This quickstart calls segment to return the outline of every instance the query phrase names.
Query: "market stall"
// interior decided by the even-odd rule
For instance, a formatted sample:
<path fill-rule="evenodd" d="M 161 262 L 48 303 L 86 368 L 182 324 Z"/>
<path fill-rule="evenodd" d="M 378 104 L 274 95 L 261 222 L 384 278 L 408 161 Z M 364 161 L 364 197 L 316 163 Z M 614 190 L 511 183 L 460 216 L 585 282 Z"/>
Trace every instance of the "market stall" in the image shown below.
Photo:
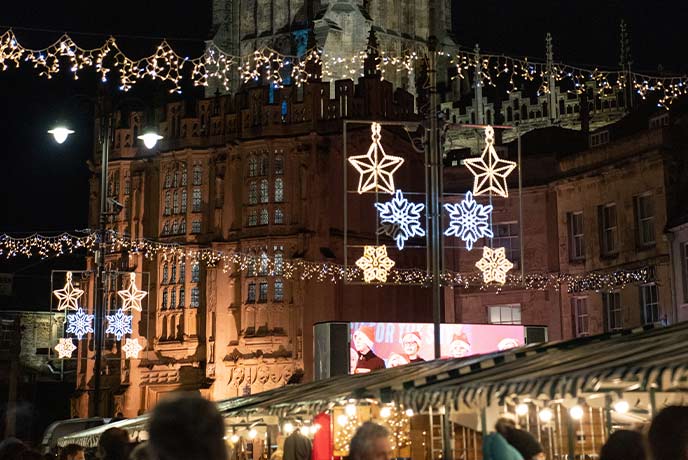
<path fill-rule="evenodd" d="M 648 327 L 559 342 L 536 345 L 471 358 L 425 362 L 358 375 L 352 375 L 281 388 L 254 395 L 218 402 L 218 408 L 227 419 L 228 441 L 233 444 L 260 441 L 261 447 L 250 446 L 251 458 L 270 452 L 297 427 L 320 444 L 325 438 L 332 448 L 321 457 L 346 455 L 348 441 L 358 425 L 368 419 L 390 426 L 397 457 L 403 458 L 436 458 L 442 452 L 455 458 L 481 459 L 481 435 L 492 430 L 497 417 L 509 413 L 538 438 L 553 459 L 579 455 L 595 455 L 613 428 L 645 422 L 664 405 L 682 403 L 688 389 L 688 323 L 668 327 Z M 115 424 L 62 438 L 59 443 L 75 442 L 91 446 L 98 434 Z M 140 438 L 147 419 L 143 417 L 117 423 Z"/>

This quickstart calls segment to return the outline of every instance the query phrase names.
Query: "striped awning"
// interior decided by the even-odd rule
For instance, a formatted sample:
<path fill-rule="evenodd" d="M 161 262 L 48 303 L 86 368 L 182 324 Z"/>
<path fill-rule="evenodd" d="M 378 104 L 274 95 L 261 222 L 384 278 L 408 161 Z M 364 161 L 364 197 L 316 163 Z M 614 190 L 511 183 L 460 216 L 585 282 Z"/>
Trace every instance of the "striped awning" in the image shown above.
<path fill-rule="evenodd" d="M 309 416 L 350 400 L 370 399 L 383 402 L 395 402 L 418 412 L 447 405 L 457 410 L 479 408 L 517 396 L 545 399 L 555 399 L 606 391 L 646 391 L 652 388 L 658 391 L 688 390 L 688 322 L 668 327 L 651 326 L 565 341 L 526 346 L 522 348 L 463 359 L 429 361 L 358 375 L 351 375 L 284 387 L 257 394 L 218 402 L 218 408 L 226 417 L 272 415 L 284 417 Z M 146 420 L 145 416 L 77 433 L 61 439 L 59 445 L 71 442 L 92 446 L 92 438 L 108 428 L 116 426 L 132 431 L 144 429 Z"/>

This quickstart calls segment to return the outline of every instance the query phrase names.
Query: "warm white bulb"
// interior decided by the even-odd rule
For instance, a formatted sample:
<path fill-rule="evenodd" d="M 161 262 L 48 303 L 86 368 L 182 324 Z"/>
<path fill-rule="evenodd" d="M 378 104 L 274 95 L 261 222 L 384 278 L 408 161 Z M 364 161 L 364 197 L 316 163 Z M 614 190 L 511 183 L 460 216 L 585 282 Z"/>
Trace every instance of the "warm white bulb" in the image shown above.
<path fill-rule="evenodd" d="M 405 416 L 412 417 L 414 415 L 414 411 L 411 409 L 406 409 L 405 414 L 407 415 Z"/>
<path fill-rule="evenodd" d="M 520 416 L 524 416 L 528 414 L 529 410 L 528 404 L 522 403 L 521 403 L 516 406 L 515 410 L 516 414 Z"/>
<path fill-rule="evenodd" d="M 624 399 L 620 399 L 614 403 L 614 411 L 620 414 L 624 414 L 628 412 L 630 408 L 630 407 L 629 403 L 625 400 Z"/>
<path fill-rule="evenodd" d="M 312 427 L 308 425 L 303 425 L 305 426 L 302 426 L 300 431 L 305 435 L 310 435 L 314 434 L 313 428 Z"/>
<path fill-rule="evenodd" d="M 316 423 L 317 424 L 312 425 L 311 428 L 311 432 L 312 434 L 316 434 L 321 428 L 321 425 Z"/>
<path fill-rule="evenodd" d="M 570 415 L 573 420 L 580 420 L 582 419 L 584 414 L 584 409 L 578 404 L 570 408 L 569 413 Z"/>
<path fill-rule="evenodd" d="M 348 404 L 345 406 L 345 410 L 346 414 L 350 417 L 352 417 L 356 416 L 357 410 L 355 404 Z"/>
<path fill-rule="evenodd" d="M 238 435 L 234 434 L 230 437 L 230 441 L 234 444 L 238 443 L 240 439 Z"/>
<path fill-rule="evenodd" d="M 348 421 L 348 417 L 346 415 L 342 414 L 337 417 L 337 423 L 341 426 L 343 427 L 347 425 Z"/>
<path fill-rule="evenodd" d="M 148 132 L 144 134 L 139 136 L 138 135 L 138 139 L 144 140 L 143 141 L 146 148 L 150 149 L 154 148 L 158 141 L 159 140 L 163 138 L 163 137 L 153 132 Z"/>
<path fill-rule="evenodd" d="M 256 429 L 251 429 L 248 434 L 248 438 L 252 440 L 253 439 L 258 435 L 256 434 L 258 434 Z"/>
<path fill-rule="evenodd" d="M 286 422 L 283 427 L 283 429 L 284 433 L 289 434 L 293 432 L 294 430 L 294 426 L 292 423 L 288 422 Z"/>
<path fill-rule="evenodd" d="M 539 417 L 542 422 L 546 423 L 550 422 L 553 418 L 553 412 L 548 408 L 543 408 L 539 413 Z"/>
<path fill-rule="evenodd" d="M 64 143 L 67 138 L 70 134 L 74 133 L 74 131 L 69 129 L 65 127 L 60 126 L 52 129 L 47 132 L 53 135 L 55 141 L 59 144 Z"/>
<path fill-rule="evenodd" d="M 383 418 L 389 418 L 391 415 L 391 409 L 388 407 L 382 407 L 380 411 L 380 416 Z"/>

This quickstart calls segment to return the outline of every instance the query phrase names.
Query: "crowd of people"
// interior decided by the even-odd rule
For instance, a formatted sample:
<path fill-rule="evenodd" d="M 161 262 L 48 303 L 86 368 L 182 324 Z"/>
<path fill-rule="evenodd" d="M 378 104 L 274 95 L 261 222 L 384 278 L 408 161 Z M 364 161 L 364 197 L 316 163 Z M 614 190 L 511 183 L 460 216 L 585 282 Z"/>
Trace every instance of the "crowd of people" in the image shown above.
<path fill-rule="evenodd" d="M 148 441 L 135 445 L 131 445 L 127 431 L 119 428 L 110 428 L 100 436 L 96 456 L 100 460 L 229 460 L 224 421 L 214 404 L 198 396 L 180 396 L 158 403 L 151 417 Z M 688 406 L 671 406 L 659 411 L 646 431 L 616 430 L 600 450 L 599 460 L 688 460 Z M 541 445 L 529 432 L 520 429 L 512 419 L 502 418 L 496 423 L 495 432 L 483 438 L 483 460 L 546 460 L 545 452 Z M 383 426 L 372 422 L 364 422 L 351 439 L 348 460 L 388 460 L 393 458 L 389 430 Z M 5 439 L 0 444 L 0 460 L 49 460 L 41 454 L 32 450 L 17 439 Z M 288 438 L 278 457 L 282 460 L 308 460 L 311 456 L 311 447 L 309 439 L 297 434 Z M 84 448 L 74 443 L 61 449 L 59 460 L 86 460 Z"/>

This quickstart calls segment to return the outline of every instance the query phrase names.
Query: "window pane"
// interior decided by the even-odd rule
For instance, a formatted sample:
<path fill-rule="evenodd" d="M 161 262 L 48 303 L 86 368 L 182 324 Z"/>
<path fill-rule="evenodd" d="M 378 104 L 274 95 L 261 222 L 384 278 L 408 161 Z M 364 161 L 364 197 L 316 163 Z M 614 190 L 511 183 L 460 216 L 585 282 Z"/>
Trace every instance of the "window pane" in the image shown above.
<path fill-rule="evenodd" d="M 283 201 L 283 181 L 281 178 L 277 178 L 276 180 L 275 178 L 275 202 L 279 202 L 278 203 Z"/>
<path fill-rule="evenodd" d="M 283 299 L 283 284 L 282 280 L 277 279 L 276 281 L 275 279 L 274 290 L 275 288 L 274 299 L 276 301 L 282 301 Z"/>
<path fill-rule="evenodd" d="M 258 202 L 257 182 L 251 182 L 249 185 L 249 204 L 257 204 Z"/>
<path fill-rule="evenodd" d="M 254 303 L 256 299 L 256 288 L 255 284 L 251 283 L 248 285 L 247 302 L 250 303 Z"/>
<path fill-rule="evenodd" d="M 261 282 L 259 286 L 259 297 L 258 301 L 261 302 L 267 302 L 267 300 L 268 284 L 265 282 Z"/>
<path fill-rule="evenodd" d="M 260 225 L 268 225 L 269 215 L 267 208 L 262 208 L 260 214 Z"/>
<path fill-rule="evenodd" d="M 269 191 L 267 178 L 260 181 L 260 202 L 263 203 L 267 203 L 269 200 Z"/>
<path fill-rule="evenodd" d="M 192 265 L 191 282 L 199 282 L 200 276 L 200 267 L 198 263 L 195 263 Z"/>
<path fill-rule="evenodd" d="M 283 224 L 284 217 L 283 215 L 283 211 L 280 209 L 276 209 L 275 212 L 274 223 L 277 224 Z"/>

